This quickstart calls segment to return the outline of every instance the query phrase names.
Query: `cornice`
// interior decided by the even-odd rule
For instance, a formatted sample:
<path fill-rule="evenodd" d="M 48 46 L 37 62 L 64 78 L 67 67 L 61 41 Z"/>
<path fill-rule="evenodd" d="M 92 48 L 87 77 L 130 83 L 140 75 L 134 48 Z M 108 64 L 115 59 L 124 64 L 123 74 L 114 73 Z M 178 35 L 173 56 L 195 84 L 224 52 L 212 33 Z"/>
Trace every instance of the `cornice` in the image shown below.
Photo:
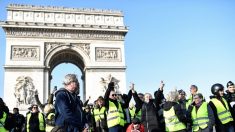
<path fill-rule="evenodd" d="M 124 32 L 128 32 L 128 27 L 124 26 L 114 26 L 102 25 L 98 25 L 80 24 L 71 24 L 55 23 L 51 23 L 33 22 L 25 22 L 7 21 L 0 21 L 0 26 L 4 27 L 3 28 L 7 27 L 18 28 L 37 28 L 54 29 L 63 29 L 80 30 L 86 30 L 103 31 L 111 31 Z"/>
<path fill-rule="evenodd" d="M 4 69 L 46 69 L 46 67 L 45 66 L 41 66 L 27 65 L 4 65 Z"/>
<path fill-rule="evenodd" d="M 125 37 L 126 33 L 126 32 L 115 31 L 111 30 L 91 30 L 67 29 L 59 29 L 37 28 L 31 28 L 9 27 L 4 27 L 4 31 L 6 32 L 6 37 L 9 38 L 30 38 L 57 39 L 70 39 L 89 40 L 106 40 L 119 41 L 123 41 Z"/>
<path fill-rule="evenodd" d="M 85 70 L 124 70 L 128 67 L 124 66 L 87 66 L 86 65 Z"/>
<path fill-rule="evenodd" d="M 7 8 L 7 10 L 11 10 L 26 11 L 35 11 L 52 12 L 56 12 L 71 13 L 76 13 L 93 14 L 97 14 L 108 15 L 123 16 L 123 15 L 122 11 L 118 10 L 104 9 L 86 8 L 70 8 L 66 7 L 50 6 L 40 6 L 32 5 L 16 4 L 9 4 Z"/>

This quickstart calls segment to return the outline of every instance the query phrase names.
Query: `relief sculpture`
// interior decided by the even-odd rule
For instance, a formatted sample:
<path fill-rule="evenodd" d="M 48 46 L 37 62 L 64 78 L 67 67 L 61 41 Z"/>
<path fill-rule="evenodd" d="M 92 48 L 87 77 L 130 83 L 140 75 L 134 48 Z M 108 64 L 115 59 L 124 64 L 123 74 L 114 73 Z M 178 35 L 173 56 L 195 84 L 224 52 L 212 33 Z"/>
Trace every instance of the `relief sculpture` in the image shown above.
<path fill-rule="evenodd" d="M 28 60 L 26 59 L 34 60 L 38 60 L 39 58 L 39 47 L 23 47 L 13 46 L 12 49 L 12 59 L 19 59 Z"/>
<path fill-rule="evenodd" d="M 119 90 L 119 84 L 117 84 L 121 81 L 117 79 L 110 74 L 106 77 L 101 77 L 101 82 L 100 80 L 101 88 L 101 92 L 104 93 L 105 93 L 106 89 L 107 91 L 108 85 L 110 82 L 114 82 L 115 85 L 114 88 L 117 93 L 121 93 Z"/>
<path fill-rule="evenodd" d="M 36 89 L 35 89 L 32 78 L 28 76 L 19 76 L 16 80 L 15 91 L 14 96 L 15 94 L 17 106 L 24 105 L 34 104 L 35 102 L 34 96 L 35 92 Z"/>

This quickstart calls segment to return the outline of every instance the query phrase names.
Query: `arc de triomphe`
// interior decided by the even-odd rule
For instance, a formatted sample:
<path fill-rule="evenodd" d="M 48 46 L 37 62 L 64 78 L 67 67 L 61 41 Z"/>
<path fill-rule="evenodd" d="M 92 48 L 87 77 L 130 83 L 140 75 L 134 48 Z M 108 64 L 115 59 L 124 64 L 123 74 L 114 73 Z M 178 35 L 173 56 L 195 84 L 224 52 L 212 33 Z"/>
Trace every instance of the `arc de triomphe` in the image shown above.
<path fill-rule="evenodd" d="M 116 82 L 116 89 L 123 92 L 126 90 L 126 77 L 125 73 L 126 67 L 125 63 L 124 40 L 126 34 L 128 30 L 123 21 L 123 15 L 121 11 L 82 8 L 48 7 L 43 6 L 10 4 L 7 8 L 7 20 L 0 23 L 6 34 L 6 55 L 4 69 L 5 69 L 4 82 L 4 100 L 11 110 L 14 107 L 18 107 L 22 110 L 26 110 L 30 104 L 35 103 L 34 98 L 35 90 L 37 90 L 41 101 L 45 102 L 50 92 L 51 71 L 58 65 L 65 62 L 71 63 L 77 66 L 82 71 L 83 89 L 84 100 L 88 94 L 94 99 L 103 94 L 108 82 L 112 80 Z"/>

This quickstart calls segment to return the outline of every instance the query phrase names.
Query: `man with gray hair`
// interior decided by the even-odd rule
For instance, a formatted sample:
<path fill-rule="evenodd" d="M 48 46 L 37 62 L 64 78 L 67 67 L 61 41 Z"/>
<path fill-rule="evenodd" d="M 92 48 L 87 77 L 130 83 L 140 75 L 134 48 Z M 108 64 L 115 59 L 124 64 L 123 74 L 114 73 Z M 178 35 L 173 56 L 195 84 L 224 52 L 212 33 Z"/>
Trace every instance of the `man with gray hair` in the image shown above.
<path fill-rule="evenodd" d="M 79 83 L 76 75 L 74 74 L 67 74 L 65 77 L 63 82 L 64 88 L 62 88 L 55 93 L 56 100 L 55 103 L 55 122 L 56 126 L 62 128 L 64 131 L 69 132 L 76 132 L 87 131 L 88 128 L 85 127 L 87 122 L 85 116 L 85 115 L 82 109 L 82 103 L 77 94 L 79 94 Z"/>

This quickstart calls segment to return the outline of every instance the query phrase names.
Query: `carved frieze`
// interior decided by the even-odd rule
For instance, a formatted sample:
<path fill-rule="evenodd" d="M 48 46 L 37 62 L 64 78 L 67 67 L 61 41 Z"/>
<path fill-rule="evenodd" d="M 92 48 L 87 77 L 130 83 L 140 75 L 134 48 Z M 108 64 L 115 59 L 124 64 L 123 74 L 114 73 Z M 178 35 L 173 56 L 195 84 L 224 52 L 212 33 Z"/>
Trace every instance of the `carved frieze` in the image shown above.
<path fill-rule="evenodd" d="M 16 45 L 12 45 L 11 50 L 11 59 L 14 60 L 22 60 L 37 61 L 39 60 L 40 53 L 39 50 L 40 49 L 39 46 L 30 46 Z"/>
<path fill-rule="evenodd" d="M 121 61 L 121 49 L 119 48 L 110 48 L 98 47 L 95 49 L 96 61 Z"/>
<path fill-rule="evenodd" d="M 46 42 L 45 45 L 45 55 L 46 57 L 48 53 L 54 49 L 61 46 L 66 45 L 72 46 L 76 47 L 80 49 L 86 54 L 89 56 L 90 56 L 90 44 L 86 43 L 71 43 L 67 44 L 69 43 L 55 42 Z"/>
<path fill-rule="evenodd" d="M 125 34 L 121 32 L 116 32 L 98 31 L 88 31 L 70 30 L 62 30 L 44 29 L 35 29 L 17 28 L 8 28 L 7 27 L 6 32 L 7 37 L 16 37 L 35 38 L 42 38 L 46 39 L 56 38 L 60 39 L 62 38 L 67 39 L 92 40 L 124 40 Z"/>
<path fill-rule="evenodd" d="M 78 48 L 83 50 L 89 57 L 90 55 L 90 44 L 84 43 L 72 43 L 72 45 L 78 47 Z"/>

